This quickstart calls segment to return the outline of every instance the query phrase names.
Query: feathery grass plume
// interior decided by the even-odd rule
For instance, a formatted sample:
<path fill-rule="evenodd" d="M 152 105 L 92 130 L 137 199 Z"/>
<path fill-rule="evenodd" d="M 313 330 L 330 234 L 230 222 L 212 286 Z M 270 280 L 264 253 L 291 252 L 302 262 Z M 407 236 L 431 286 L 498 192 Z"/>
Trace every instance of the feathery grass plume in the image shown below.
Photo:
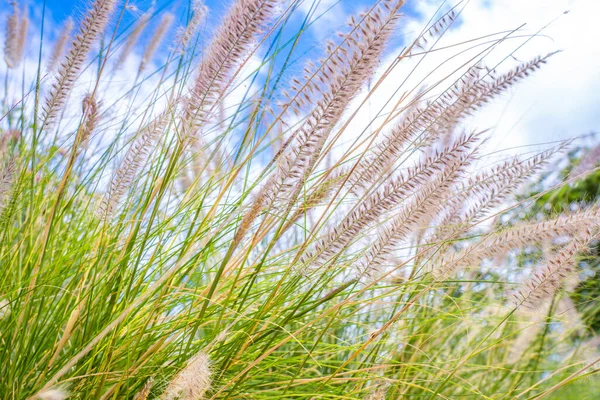
<path fill-rule="evenodd" d="M 18 67 L 18 59 L 17 57 L 18 51 L 20 30 L 19 25 L 19 9 L 16 0 L 11 3 L 12 7 L 12 13 L 7 18 L 5 36 L 4 59 L 9 69 Z"/>
<path fill-rule="evenodd" d="M 446 240 L 457 240 L 473 226 L 477 225 L 492 209 L 499 206 L 528 179 L 541 169 L 553 155 L 563 149 L 565 145 L 561 144 L 555 148 L 540 153 L 526 160 L 521 160 L 518 156 L 490 169 L 479 173 L 474 177 L 465 182 L 455 185 L 454 189 L 450 191 L 444 200 L 445 206 L 438 217 L 434 231 L 428 238 L 428 243 L 444 243 L 421 250 L 418 260 L 428 260 L 436 253 L 443 253 L 452 246 L 452 242 Z"/>
<path fill-rule="evenodd" d="M 552 306 L 551 302 L 543 302 L 533 313 L 523 308 L 518 310 L 524 320 L 519 325 L 519 335 L 513 342 L 507 355 L 507 362 L 510 364 L 515 364 L 521 362 L 524 358 L 528 356 L 528 351 L 531 347 L 532 344 L 546 325 L 551 306 Z"/>
<path fill-rule="evenodd" d="M 446 206 L 442 213 L 443 217 L 439 221 L 437 231 L 432 239 L 432 243 L 447 237 L 458 237 L 472 225 L 479 223 L 489 211 L 500 205 L 516 190 L 523 185 L 525 181 L 541 170 L 552 156 L 564 149 L 568 143 L 564 143 L 554 148 L 540 153 L 528 159 L 523 160 L 518 157 L 512 159 L 490 169 L 479 173 L 465 183 L 457 186 L 454 191 L 446 200 Z"/>
<path fill-rule="evenodd" d="M 444 166 L 456 159 L 462 154 L 468 151 L 478 140 L 478 134 L 473 133 L 461 137 L 452 145 L 439 152 L 427 157 L 408 170 L 405 174 L 393 178 L 384 184 L 383 188 L 367 197 L 355 207 L 342 221 L 339 225 L 329 231 L 324 238 L 317 240 L 313 250 L 304 254 L 302 264 L 319 264 L 345 249 L 360 233 L 363 229 L 376 220 L 384 213 L 391 210 L 407 197 L 414 192 L 437 172 L 441 171 Z"/>
<path fill-rule="evenodd" d="M 305 69 L 304 82 L 300 82 L 297 78 L 293 78 L 291 87 L 295 94 L 291 97 L 287 92 L 283 93 L 290 99 L 282 108 L 290 109 L 299 115 L 299 109 L 314 102 L 316 98 L 321 98 L 300 128 L 295 131 L 292 137 L 296 139 L 296 143 L 289 153 L 284 152 L 287 143 L 278 154 L 276 170 L 262 187 L 251 208 L 251 212 L 244 216 L 236 237 L 240 239 L 259 212 L 275 204 L 277 199 L 282 200 L 277 206 L 281 209 L 294 202 L 294 192 L 299 191 L 317 159 L 329 133 L 367 78 L 371 76 L 398 17 L 398 11 L 405 1 L 384 0 L 381 5 L 364 16 L 365 28 L 359 25 L 354 17 L 350 18 L 349 25 L 353 28 L 350 33 L 340 35 L 344 38 L 341 44 L 327 43 L 327 57 L 318 69 L 311 62 Z M 296 220 L 302 212 L 302 206 L 295 212 L 300 214 L 293 216 L 291 222 Z M 322 191 L 319 196 L 325 195 L 330 191 Z"/>
<path fill-rule="evenodd" d="M 27 8 L 25 8 L 19 22 L 19 28 L 18 39 L 15 56 L 17 65 L 18 65 L 22 62 L 27 44 L 27 36 L 29 25 L 29 18 Z"/>
<path fill-rule="evenodd" d="M 8 149 L 8 147 L 10 139 L 10 134 L 7 132 L 5 132 L 0 135 L 0 160 L 3 160 Z"/>
<path fill-rule="evenodd" d="M 506 73 L 496 77 L 491 73 L 479 79 L 469 76 L 470 82 L 467 80 L 466 88 L 458 92 L 457 96 L 453 103 L 449 106 L 433 125 L 439 127 L 441 121 L 443 126 L 444 124 L 455 125 L 464 118 L 471 115 L 476 111 L 535 71 L 541 68 L 556 52 L 552 52 L 543 57 L 539 56 L 527 62 L 520 64 Z M 434 129 L 433 132 L 437 132 L 437 135 L 426 135 L 425 142 L 439 137 L 445 131 L 438 129 Z M 476 65 L 474 68 L 479 69 Z"/>
<path fill-rule="evenodd" d="M 152 388 L 154 381 L 155 380 L 151 377 L 152 378 L 147 379 L 142 388 L 139 392 L 137 392 L 133 398 L 133 400 L 146 400 L 148 397 Z"/>
<path fill-rule="evenodd" d="M 74 25 L 73 19 L 70 16 L 64 23 L 60 34 L 58 38 L 55 43 L 53 50 L 50 57 L 48 61 L 47 68 L 48 71 L 54 71 L 61 58 L 62 58 L 67 46 L 67 42 L 69 41 Z"/>
<path fill-rule="evenodd" d="M 10 196 L 11 192 L 13 188 L 13 184 L 15 176 L 16 164 L 17 160 L 14 156 L 6 160 L 3 160 L 2 164 L 2 168 L 0 172 L 0 213 L 7 207 L 7 200 Z"/>
<path fill-rule="evenodd" d="M 204 54 L 191 90 L 183 102 L 183 112 L 180 133 L 183 143 L 187 146 L 198 129 L 209 120 L 215 110 L 213 109 L 223 95 L 230 82 L 232 72 L 239 64 L 247 53 L 255 35 L 259 33 L 270 18 L 276 6 L 281 0 L 237 0 L 231 7 L 223 22 L 217 30 L 213 39 Z"/>
<path fill-rule="evenodd" d="M 276 6 L 281 0 L 238 0 L 231 7 L 224 21 L 217 31 L 206 51 L 200 66 L 193 86 L 185 100 L 180 132 L 183 144 L 187 147 L 199 137 L 197 130 L 208 121 L 214 112 L 219 111 L 214 109 L 229 84 L 233 70 L 242 60 L 247 53 L 255 35 L 259 33 L 268 22 Z M 245 234 L 257 214 L 263 207 L 263 203 L 267 194 L 267 189 L 261 189 L 261 193 L 256 198 L 250 210 L 243 218 L 234 237 L 233 243 L 238 244 Z"/>
<path fill-rule="evenodd" d="M 454 7 L 440 17 L 440 18 L 433 22 L 431 26 L 424 32 L 416 38 L 411 47 L 414 49 L 425 50 L 428 43 L 428 37 L 429 40 L 441 37 L 447 29 L 449 29 L 455 21 L 457 16 L 456 11 Z"/>
<path fill-rule="evenodd" d="M 177 374 L 170 382 L 161 398 L 163 400 L 173 400 L 177 399 L 184 400 L 198 400 L 202 399 L 211 386 L 211 371 L 209 358 L 205 353 L 201 352 L 190 359 L 186 367 Z"/>
<path fill-rule="evenodd" d="M 451 106 L 462 94 L 477 90 L 477 86 L 469 86 L 469 82 L 478 81 L 478 68 L 470 68 L 459 81 L 439 96 L 435 101 L 429 102 L 422 106 L 413 107 L 408 115 L 397 124 L 388 132 L 384 134 L 384 138 L 376 144 L 374 151 L 362 160 L 351 179 L 352 185 L 363 191 L 368 190 L 369 185 L 386 176 L 392 168 L 394 164 L 409 146 L 420 140 L 422 145 L 425 145 L 425 140 L 429 135 L 428 143 L 433 142 L 443 134 L 448 134 L 448 128 L 456 125 L 456 116 L 450 112 Z M 443 126 L 441 132 L 436 130 Z"/>
<path fill-rule="evenodd" d="M 130 33 L 128 34 L 127 39 L 113 67 L 114 71 L 120 69 L 130 55 L 138 41 L 141 34 L 147 25 L 152 13 L 151 11 L 147 11 L 141 15 Z"/>
<path fill-rule="evenodd" d="M 336 88 L 335 83 L 339 84 L 339 77 L 350 74 L 352 69 L 351 64 L 360 62 L 364 63 L 362 67 L 356 66 L 355 68 L 369 69 L 365 65 L 367 54 L 371 53 L 370 63 L 377 63 L 379 54 L 384 46 L 399 15 L 398 11 L 403 6 L 403 1 L 385 0 L 380 2 L 366 13 L 361 14 L 359 18 L 353 15 L 348 20 L 347 24 L 351 30 L 347 33 L 337 33 L 341 39 L 339 43 L 329 40 L 326 44 L 326 57 L 320 60 L 318 67 L 311 59 L 306 64 L 302 81 L 297 78 L 291 78 L 291 94 L 284 90 L 283 94 L 288 100 L 281 105 L 285 111 L 291 111 L 293 115 L 300 116 L 302 110 L 315 103 L 315 99 L 324 99 L 335 94 Z M 363 83 L 364 79 L 357 82 L 359 86 Z M 364 56 L 359 53 L 365 52 Z M 335 76 L 336 80 L 332 81 Z"/>
<path fill-rule="evenodd" d="M 295 134 L 298 143 L 292 150 L 292 162 L 283 163 L 280 169 L 283 176 L 287 176 L 296 181 L 305 179 L 330 132 L 366 80 L 371 77 L 399 17 L 399 11 L 405 2 L 401 0 L 386 0 L 364 16 L 360 25 L 352 17 L 349 24 L 354 28 L 349 34 L 343 35 L 344 41 L 339 45 L 328 43 L 328 56 L 319 76 L 321 82 L 327 82 L 327 91 L 321 91 L 322 98 Z M 306 85 L 312 96 L 313 102 L 316 95 L 315 82 L 310 79 Z"/>
<path fill-rule="evenodd" d="M 204 4 L 202 0 L 193 0 L 192 9 L 192 15 L 186 27 L 180 30 L 180 31 L 177 35 L 175 43 L 176 48 L 183 53 L 187 48 L 189 43 L 192 38 L 196 33 L 200 25 L 205 18 L 208 10 Z"/>
<path fill-rule="evenodd" d="M 302 216 L 312 209 L 322 204 L 325 200 L 329 198 L 334 191 L 342 184 L 346 177 L 346 173 L 343 171 L 335 172 L 323 182 L 313 189 L 303 198 L 303 202 L 297 206 L 293 213 L 290 216 L 286 225 L 281 229 L 284 233 L 291 226 L 297 222 Z"/>
<path fill-rule="evenodd" d="M 13 144 L 17 143 L 21 138 L 21 131 L 17 129 L 10 129 L 0 134 L 0 162 L 5 162 L 11 156 L 12 152 L 11 148 Z"/>
<path fill-rule="evenodd" d="M 140 75 L 145 69 L 147 65 L 152 59 L 155 53 L 172 24 L 174 19 L 174 15 L 168 12 L 164 12 L 162 16 L 155 31 L 150 39 L 148 40 L 147 45 L 142 56 L 138 70 L 138 75 Z"/>
<path fill-rule="evenodd" d="M 480 77 L 480 68 L 476 66 L 471 68 L 452 86 L 443 93 L 434 101 L 413 110 L 407 117 L 403 119 L 376 145 L 374 153 L 365 159 L 355 173 L 353 183 L 364 189 L 380 177 L 383 172 L 389 170 L 410 143 L 420 141 L 420 145 L 431 143 L 441 136 L 448 133 L 448 127 L 455 126 L 463 118 L 470 115 L 497 96 L 542 66 L 554 53 L 550 53 L 544 57 L 537 57 L 530 61 L 522 64 L 489 82 Z"/>
<path fill-rule="evenodd" d="M 380 385 L 384 387 L 380 387 L 375 390 L 366 397 L 365 400 L 385 400 L 386 398 L 386 393 L 387 389 L 386 385 Z"/>
<path fill-rule="evenodd" d="M 35 397 L 36 400 L 63 400 L 67 399 L 70 395 L 68 391 L 62 388 L 58 387 L 54 387 L 43 391 L 37 394 Z"/>
<path fill-rule="evenodd" d="M 477 75 L 468 74 L 460 80 L 462 87 L 454 86 L 452 96 L 446 93 L 445 98 L 447 104 L 440 115 L 437 115 L 415 139 L 418 139 L 418 145 L 423 146 L 451 133 L 451 129 L 465 118 L 469 116 L 533 72 L 539 69 L 556 52 L 552 52 L 543 57 L 536 57 L 532 60 L 521 64 L 497 78 L 491 73 L 479 79 Z M 482 68 L 476 66 L 470 69 L 477 71 Z"/>
<path fill-rule="evenodd" d="M 405 117 L 400 120 L 376 145 L 374 151 L 365 158 L 359 166 L 352 180 L 353 184 L 364 190 L 372 183 L 386 173 L 409 146 L 420 140 L 420 144 L 424 146 L 427 136 L 431 136 L 427 143 L 433 142 L 438 138 L 449 133 L 449 129 L 456 126 L 456 113 L 451 111 L 454 104 L 458 102 L 461 97 L 473 99 L 473 93 L 480 91 L 482 86 L 479 82 L 480 78 L 480 69 L 476 66 L 470 68 L 449 88 L 432 101 L 428 101 L 423 105 L 418 104 L 419 97 L 413 101 Z"/>
<path fill-rule="evenodd" d="M 82 22 L 78 33 L 73 41 L 65 58 L 62 62 L 57 73 L 55 81 L 46 98 L 43 110 L 42 125 L 47 131 L 51 128 L 58 114 L 64 105 L 84 64 L 93 44 L 103 33 L 108 23 L 110 17 L 115 7 L 116 0 L 95 0 Z"/>
<path fill-rule="evenodd" d="M 9 316 L 11 312 L 11 309 L 9 301 L 5 299 L 1 299 L 3 300 L 0 300 L 0 320 L 1 320 Z"/>
<path fill-rule="evenodd" d="M 409 204 L 401 208 L 391 222 L 383 228 L 367 253 L 360 262 L 359 273 L 368 277 L 372 277 L 373 271 L 377 272 L 379 266 L 385 262 L 387 256 L 391 254 L 396 245 L 417 229 L 419 224 L 428 216 L 437 213 L 439 209 L 443 207 L 443 196 L 446 191 L 460 176 L 473 159 L 474 152 L 459 154 L 456 160 L 452 160 L 443 170 L 422 186 L 412 198 Z"/>
<path fill-rule="evenodd" d="M 131 186 L 139 171 L 142 167 L 156 142 L 162 133 L 163 134 L 169 121 L 170 115 L 168 111 L 161 114 L 139 131 L 109 183 L 109 187 L 99 204 L 96 213 L 97 218 L 102 219 L 110 220 L 113 216 L 123 196 Z"/>
<path fill-rule="evenodd" d="M 514 304 L 518 307 L 522 306 L 528 309 L 535 310 L 540 307 L 543 301 L 553 296 L 556 290 L 560 289 L 568 279 L 573 277 L 577 263 L 576 255 L 586 251 L 590 242 L 597 236 L 597 227 L 590 229 L 586 229 L 581 232 L 567 245 L 551 258 L 547 260 L 544 266 L 534 273 L 532 277 L 518 288 L 512 295 Z"/>
<path fill-rule="evenodd" d="M 19 203 L 19 191 L 15 184 L 15 178 L 19 175 L 17 174 L 18 166 L 18 158 L 15 154 L 5 159 L 4 157 L 0 158 L 0 163 L 1 167 L 0 172 L 0 224 L 6 224 L 10 222 Z"/>
<path fill-rule="evenodd" d="M 456 100 L 448 110 L 445 116 L 447 119 L 450 114 L 450 121 L 453 118 L 458 121 L 467 116 L 471 115 L 476 111 L 488 103 L 493 99 L 541 68 L 556 52 L 551 52 L 544 56 L 538 56 L 527 62 L 522 63 L 505 73 L 497 77 L 493 74 L 489 74 L 478 80 L 473 82 L 469 85 L 470 89 L 460 93 Z"/>
<path fill-rule="evenodd" d="M 539 243 L 544 240 L 565 236 L 577 236 L 579 232 L 594 228 L 600 224 L 600 210 L 597 206 L 586 210 L 560 216 L 554 219 L 546 220 L 536 223 L 518 225 L 500 232 L 483 235 L 482 239 L 453 254 L 443 255 L 440 259 L 435 261 L 433 273 L 436 278 L 442 280 L 459 270 L 468 266 L 477 266 L 483 260 L 487 258 L 493 258 L 503 254 L 512 249 L 520 248 L 533 243 Z"/>
<path fill-rule="evenodd" d="M 587 150 L 577 165 L 571 172 L 571 176 L 578 176 L 587 172 L 590 171 L 597 166 L 600 159 L 600 145 L 598 145 L 588 150 Z"/>
<path fill-rule="evenodd" d="M 252 223 L 261 211 L 262 211 L 267 199 L 266 197 L 266 193 L 269 186 L 263 185 L 260 190 L 256 195 L 249 210 L 244 214 L 237 229 L 232 242 L 232 247 L 236 247 L 244 238 L 246 234 Z"/>
<path fill-rule="evenodd" d="M 297 94 L 294 99 L 308 98 L 308 92 L 313 95 L 312 100 L 316 99 L 316 77 L 327 89 L 321 89 L 321 98 L 300 127 L 292 134 L 296 142 L 289 153 L 281 155 L 275 175 L 268 183 L 267 197 L 277 209 L 285 210 L 291 205 L 315 166 L 324 145 L 331 131 L 337 123 L 366 80 L 372 75 L 382 53 L 399 17 L 399 9 L 405 4 L 403 0 L 386 0 L 364 16 L 361 25 L 351 18 L 350 25 L 354 28 L 351 32 L 343 36 L 344 40 L 339 46 L 333 43 L 328 44 L 328 56 L 322 67 L 316 72 L 307 75 L 307 82 L 302 86 L 297 80 L 292 87 Z"/>
<path fill-rule="evenodd" d="M 509 88 L 516 83 L 521 81 L 537 70 L 539 70 L 549 59 L 551 57 L 560 51 L 555 51 L 549 53 L 544 56 L 539 56 L 535 57 L 529 61 L 525 62 L 502 75 L 494 78 L 491 83 L 486 84 L 488 90 L 484 93 L 485 97 L 483 101 L 487 102 L 494 96 Z"/>
<path fill-rule="evenodd" d="M 84 98 L 82 102 L 83 123 L 78 139 L 77 150 L 86 149 L 91 135 L 92 135 L 96 128 L 98 123 L 99 117 L 98 103 L 97 102 L 92 94 L 87 94 Z"/>

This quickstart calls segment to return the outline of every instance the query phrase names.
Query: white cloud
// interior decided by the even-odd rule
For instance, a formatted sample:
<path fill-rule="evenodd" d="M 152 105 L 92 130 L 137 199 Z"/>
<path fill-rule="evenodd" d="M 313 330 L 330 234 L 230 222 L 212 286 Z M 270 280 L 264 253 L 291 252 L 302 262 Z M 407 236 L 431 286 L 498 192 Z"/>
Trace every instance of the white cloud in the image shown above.
<path fill-rule="evenodd" d="M 515 87 L 506 95 L 477 115 L 472 122 L 478 126 L 493 128 L 493 136 L 490 145 L 491 149 L 498 149 L 543 143 L 581 135 L 600 128 L 600 95 L 600 77 L 597 66 L 600 59 L 600 32 L 594 28 L 596 16 L 600 14 L 600 2 L 583 0 L 567 0 L 527 1 L 519 0 L 485 1 L 479 0 L 468 3 L 461 14 L 460 23 L 450 31 L 440 44 L 455 43 L 472 38 L 513 29 L 525 24 L 516 35 L 517 39 L 509 39 L 487 58 L 485 64 L 489 66 L 494 64 L 550 23 L 537 37 L 532 38 L 513 55 L 519 61 L 526 61 L 538 55 L 543 55 L 555 50 L 564 50 L 553 57 L 543 68 Z M 438 1 L 427 0 L 418 3 L 425 16 L 429 16 L 433 7 L 437 7 Z M 498 69 L 502 70 L 516 64 L 515 59 L 509 59 Z"/>
<path fill-rule="evenodd" d="M 299 4 L 298 9 L 304 16 L 309 16 L 309 20 L 312 24 L 312 32 L 317 38 L 321 39 L 329 37 L 346 22 L 347 15 L 344 6 L 347 2 L 336 0 L 304 0 Z"/>

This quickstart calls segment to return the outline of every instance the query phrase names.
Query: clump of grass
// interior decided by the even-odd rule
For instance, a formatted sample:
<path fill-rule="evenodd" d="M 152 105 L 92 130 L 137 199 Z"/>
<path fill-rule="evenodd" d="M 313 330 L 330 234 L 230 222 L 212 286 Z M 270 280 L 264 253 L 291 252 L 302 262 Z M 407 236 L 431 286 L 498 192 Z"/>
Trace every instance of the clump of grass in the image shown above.
<path fill-rule="evenodd" d="M 489 224 L 499 211 L 520 204 L 511 196 L 565 146 L 484 165 L 486 130 L 466 126 L 467 117 L 541 67 L 553 54 L 516 65 L 503 74 L 483 67 L 486 54 L 505 38 L 484 37 L 486 48 L 455 70 L 448 88 L 440 91 L 443 79 L 426 88 L 391 79 L 395 67 L 429 55 L 460 16 L 458 7 L 433 20 L 397 54 L 390 66 L 382 63 L 402 19 L 403 0 L 380 0 L 350 18 L 346 30 L 323 45 L 323 55 L 297 73 L 298 53 L 311 19 L 296 27 L 299 1 L 235 0 L 210 38 L 198 38 L 208 11 L 201 1 L 191 2 L 184 25 L 171 40 L 166 35 L 179 12 L 155 6 L 124 27 L 129 8 L 111 0 L 94 0 L 81 20 L 69 49 L 64 48 L 72 28 L 67 21 L 46 66 L 61 65 L 55 75 L 46 75 L 40 65 L 30 96 L 16 106 L 4 101 L 0 182 L 0 397 L 52 399 L 349 398 L 353 399 L 494 397 L 505 398 L 541 397 L 593 372 L 594 360 L 578 358 L 575 328 L 554 314 L 556 303 L 564 304 L 579 262 L 598 233 L 599 211 L 595 206 L 524 225 L 505 221 Z M 539 267 L 521 270 L 510 262 L 514 250 L 546 248 L 551 243 Z M 375 116 L 366 110 L 390 84 L 399 90 Z M 523 326 L 530 309 L 546 310 L 533 334 Z M 139 53 L 141 63 L 131 74 L 125 59 Z M 86 93 L 78 98 L 78 84 L 85 81 Z M 357 129 L 367 117 L 368 129 Z M 419 63 L 408 73 L 420 74 Z"/>
<path fill-rule="evenodd" d="M 22 62 L 26 44 L 29 24 L 29 19 L 27 9 L 20 10 L 17 2 L 13 0 L 10 4 L 12 8 L 12 13 L 8 15 L 6 23 L 4 54 L 4 59 L 8 68 L 13 69 L 17 68 L 20 64 Z"/>

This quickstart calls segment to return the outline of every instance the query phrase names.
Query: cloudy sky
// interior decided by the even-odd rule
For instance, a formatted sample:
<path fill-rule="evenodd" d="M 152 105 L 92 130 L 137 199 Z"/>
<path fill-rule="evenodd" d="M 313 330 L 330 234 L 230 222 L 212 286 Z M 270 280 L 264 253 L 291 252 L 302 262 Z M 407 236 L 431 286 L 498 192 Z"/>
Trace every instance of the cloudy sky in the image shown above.
<path fill-rule="evenodd" d="M 461 23 L 444 39 L 450 44 L 491 33 L 515 29 L 524 24 L 517 39 L 510 40 L 486 61 L 488 65 L 492 62 L 505 56 L 506 52 L 527 40 L 526 36 L 540 33 L 513 55 L 521 62 L 557 50 L 563 51 L 552 57 L 546 66 L 516 87 L 507 95 L 480 114 L 477 119 L 477 125 L 493 127 L 494 131 L 493 141 L 498 148 L 549 142 L 600 130 L 600 45 L 600 32 L 594 28 L 596 15 L 600 15 L 600 2 L 593 0 L 490 0 L 486 1 L 471 1 L 465 7 L 461 16 Z M 440 2 L 428 0 L 419 2 L 417 7 L 425 16 L 432 12 Z"/>
<path fill-rule="evenodd" d="M 444 2 L 437 0 L 408 0 L 406 16 L 400 24 L 400 35 L 410 38 L 420 32 L 424 24 L 438 9 L 455 5 L 460 12 L 459 21 L 438 44 L 437 48 L 452 47 L 429 55 L 427 62 L 420 66 L 428 72 L 444 61 L 470 45 L 452 46 L 485 36 L 518 29 L 505 43 L 497 46 L 482 62 L 487 66 L 497 66 L 499 71 L 505 70 L 519 63 L 558 50 L 562 51 L 551 57 L 547 65 L 477 115 L 472 123 L 481 128 L 493 129 L 490 151 L 512 148 L 519 152 L 531 150 L 550 142 L 600 131 L 600 44 L 600 31 L 594 28 L 595 20 L 600 13 L 600 0 L 472 0 L 468 2 Z M 352 2 L 336 2 L 332 0 L 328 4 L 337 4 L 335 10 L 340 13 L 350 10 Z M 329 31 L 326 27 L 335 22 L 331 13 L 329 18 L 323 19 L 321 33 Z M 392 50 L 384 65 L 390 62 L 396 52 Z M 406 73 L 406 69 L 397 72 L 399 81 Z M 479 40 L 481 50 L 488 40 Z M 501 38 L 501 34 L 493 36 L 489 40 Z"/>
<path fill-rule="evenodd" d="M 442 76 L 453 67 L 443 61 L 458 55 L 464 58 L 476 54 L 511 31 L 511 37 L 493 48 L 482 62 L 487 66 L 505 70 L 531 58 L 558 50 L 546 66 L 477 115 L 471 123 L 481 128 L 491 128 L 493 133 L 489 151 L 508 149 L 527 150 L 570 137 L 585 135 L 593 131 L 600 131 L 600 30 L 594 28 L 597 17 L 600 13 L 600 1 L 592 0 L 472 0 L 468 1 L 406 0 L 405 13 L 391 47 L 382 63 L 382 71 L 390 63 L 406 42 L 417 35 L 435 13 L 456 5 L 460 14 L 457 22 L 436 46 L 437 51 L 432 53 L 420 64 L 419 73 L 415 73 L 407 87 L 414 88 L 433 84 L 426 79 L 429 72 L 436 71 L 436 76 Z M 306 0 L 297 12 L 298 24 L 309 12 L 314 22 L 300 45 L 307 57 L 319 56 L 315 49 L 322 49 L 323 40 L 342 28 L 347 17 L 372 3 L 366 0 L 314 0 Z M 57 27 L 69 16 L 79 17 L 88 1 L 70 0 L 46 0 L 46 38 L 56 38 Z M 42 2 L 29 2 L 30 14 L 33 21 L 27 67 L 30 73 L 35 73 L 37 39 L 42 12 Z M 210 27 L 227 8 L 229 1 L 207 0 L 211 14 L 205 30 L 210 31 Z M 124 21 L 132 20 L 155 3 L 149 0 L 130 3 Z M 155 9 L 179 10 L 180 21 L 184 19 L 187 0 L 175 2 L 160 1 L 154 5 Z M 415 57 L 393 72 L 388 82 L 402 81 L 418 61 Z M 392 85 L 386 85 L 370 105 L 369 110 L 378 110 L 391 94 Z M 123 70 L 121 74 L 132 74 L 137 61 L 130 61 L 130 67 Z M 0 15 L 4 20 L 8 11 L 7 2 L 3 0 Z M 259 62 L 258 58 L 249 64 L 255 67 Z"/>

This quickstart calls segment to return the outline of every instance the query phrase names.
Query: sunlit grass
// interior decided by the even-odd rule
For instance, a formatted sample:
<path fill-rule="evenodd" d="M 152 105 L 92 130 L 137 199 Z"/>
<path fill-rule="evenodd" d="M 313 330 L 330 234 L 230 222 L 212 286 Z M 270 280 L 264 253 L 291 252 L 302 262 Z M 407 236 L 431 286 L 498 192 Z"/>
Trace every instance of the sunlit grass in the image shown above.
<path fill-rule="evenodd" d="M 63 63 L 57 69 L 42 56 L 36 72 L 21 73 L 19 54 L 10 54 L 2 121 L 2 176 L 0 182 L 0 397 L 10 399 L 280 398 L 392 399 L 399 398 L 536 398 L 569 391 L 569 383 L 596 372 L 588 353 L 578 351 L 589 334 L 558 311 L 569 290 L 568 278 L 597 232 L 598 210 L 593 208 L 524 226 L 507 221 L 491 223 L 501 210 L 533 201 L 514 202 L 511 197 L 564 146 L 490 165 L 485 163 L 485 130 L 465 126 L 465 118 L 542 66 L 551 55 L 517 65 L 502 75 L 484 67 L 485 57 L 504 37 L 475 49 L 449 73 L 421 70 L 420 62 L 436 48 L 436 43 L 460 16 L 461 6 L 441 12 L 399 51 L 391 67 L 380 63 L 398 26 L 402 0 L 381 0 L 352 18 L 346 31 L 319 50 L 323 58 L 301 67 L 309 58 L 304 39 L 316 15 L 303 16 L 296 1 L 254 0 L 236 1 L 211 36 L 203 31 L 207 11 L 199 1 L 184 10 L 156 7 L 129 21 L 128 7 L 109 0 L 96 0 L 76 27 L 72 44 L 55 56 Z M 539 266 L 515 267 L 515 249 L 546 249 Z M 409 73 L 427 77 L 432 83 L 416 86 L 389 78 L 398 64 L 407 64 Z M 185 15 L 186 26 L 167 29 L 170 14 Z M 398 88 L 381 102 L 382 89 Z M 16 102 L 10 94 L 19 87 L 23 97 Z M 16 29 L 25 19 L 16 8 Z M 53 47 L 37 29 L 43 46 Z"/>

